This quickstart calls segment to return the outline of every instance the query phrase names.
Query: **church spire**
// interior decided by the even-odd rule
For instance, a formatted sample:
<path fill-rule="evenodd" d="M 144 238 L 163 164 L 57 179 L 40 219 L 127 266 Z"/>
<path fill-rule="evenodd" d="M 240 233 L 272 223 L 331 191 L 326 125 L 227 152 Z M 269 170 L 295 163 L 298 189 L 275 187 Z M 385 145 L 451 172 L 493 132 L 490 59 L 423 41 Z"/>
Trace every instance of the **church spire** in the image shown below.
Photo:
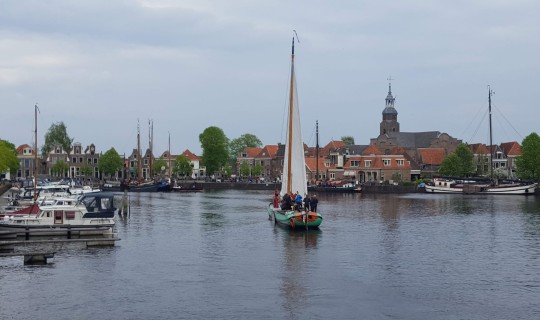
<path fill-rule="evenodd" d="M 389 107 L 394 108 L 394 103 L 395 99 L 392 94 L 391 89 L 391 80 L 394 80 L 390 77 L 386 80 L 389 80 L 389 89 L 388 94 L 385 100 L 386 100 L 386 105 L 387 109 Z"/>
<path fill-rule="evenodd" d="M 389 80 L 389 89 L 388 94 L 385 100 L 386 104 L 384 109 L 382 113 L 383 119 L 380 125 L 380 134 L 386 134 L 392 132 L 400 132 L 400 128 L 399 123 L 397 120 L 398 113 L 394 106 L 395 99 L 392 94 L 391 87 L 391 82 L 392 78 L 391 77 L 386 80 Z"/>

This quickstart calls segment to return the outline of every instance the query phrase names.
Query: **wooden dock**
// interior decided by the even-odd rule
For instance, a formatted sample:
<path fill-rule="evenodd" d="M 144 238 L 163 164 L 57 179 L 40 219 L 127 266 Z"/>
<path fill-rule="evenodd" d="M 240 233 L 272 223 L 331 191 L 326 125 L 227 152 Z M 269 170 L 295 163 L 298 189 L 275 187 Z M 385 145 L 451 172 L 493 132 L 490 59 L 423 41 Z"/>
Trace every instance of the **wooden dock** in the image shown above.
<path fill-rule="evenodd" d="M 24 265 L 32 265 L 36 264 L 41 265 L 47 264 L 49 258 L 54 258 L 55 252 L 17 252 L 1 253 L 0 251 L 0 257 L 4 257 L 23 256 L 24 258 Z"/>
<path fill-rule="evenodd" d="M 120 238 L 114 237 L 109 238 L 101 237 L 99 238 L 87 238 L 65 239 L 40 239 L 28 240 L 24 239 L 6 240 L 0 240 L 0 249 L 4 246 L 11 246 L 23 244 L 33 244 L 56 243 L 86 243 L 86 247 L 101 246 L 114 246 L 116 241 L 120 241 Z"/>

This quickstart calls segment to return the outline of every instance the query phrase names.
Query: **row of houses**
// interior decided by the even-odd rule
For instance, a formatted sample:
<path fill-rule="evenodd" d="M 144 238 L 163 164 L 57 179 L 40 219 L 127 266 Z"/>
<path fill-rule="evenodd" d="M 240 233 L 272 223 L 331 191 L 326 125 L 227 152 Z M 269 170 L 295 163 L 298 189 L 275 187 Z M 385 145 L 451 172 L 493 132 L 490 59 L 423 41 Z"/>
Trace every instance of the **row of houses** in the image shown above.
<path fill-rule="evenodd" d="M 62 146 L 58 145 L 54 146 L 45 157 L 38 155 L 37 163 L 36 165 L 34 149 L 26 143 L 17 148 L 18 159 L 20 166 L 15 178 L 20 179 L 26 179 L 33 176 L 35 168 L 37 168 L 38 175 L 55 177 L 86 178 L 103 179 L 102 174 L 98 168 L 100 156 L 104 153 L 96 151 L 96 147 L 93 143 L 84 148 L 80 143 L 75 143 L 69 151 L 64 150 Z M 138 153 L 136 148 L 129 156 L 123 155 L 124 167 L 116 173 L 114 179 L 126 179 L 137 177 L 138 158 Z M 201 165 L 201 159 L 189 150 L 185 150 L 182 154 L 189 160 L 193 169 L 193 173 L 192 177 L 196 178 L 206 176 L 205 167 Z M 143 179 L 150 179 L 150 167 L 152 162 L 157 158 L 151 154 L 150 149 L 147 149 L 141 156 L 141 170 L 143 175 Z M 67 165 L 67 170 L 63 172 L 55 172 L 54 167 L 60 160 Z M 169 160 L 169 152 L 167 151 L 160 156 L 164 159 Z M 171 162 L 180 155 L 170 155 Z M 166 161 L 167 165 L 167 171 L 169 161 Z"/>
<path fill-rule="evenodd" d="M 444 158 L 455 150 L 462 141 L 439 131 L 405 132 L 401 131 L 390 83 L 386 98 L 378 137 L 370 139 L 369 145 L 345 145 L 343 141 L 332 141 L 318 150 L 314 147 L 304 145 L 307 179 L 313 181 L 333 181 L 344 180 L 355 181 L 359 183 L 389 181 L 410 181 L 421 177 L 431 177 L 436 175 Z M 100 153 L 96 152 L 94 143 L 83 149 L 81 143 L 75 143 L 68 152 L 60 146 L 56 146 L 42 159 L 38 160 L 38 173 L 43 174 L 54 175 L 52 167 L 60 160 L 68 164 L 68 170 L 60 175 L 74 178 L 83 176 L 97 178 L 102 178 L 98 168 Z M 259 177 L 268 180 L 279 180 L 282 174 L 284 151 L 284 145 L 266 145 L 262 148 L 246 148 L 237 156 L 236 173 L 241 172 L 240 168 L 248 164 L 250 177 L 254 171 L 260 172 Z M 470 145 L 477 167 L 477 174 L 482 175 L 487 173 L 492 159 L 495 168 L 504 172 L 507 177 L 515 178 L 515 159 L 521 152 L 519 143 L 514 141 L 491 146 L 478 143 Z M 17 150 L 21 168 L 16 177 L 21 178 L 32 176 L 34 168 L 34 150 L 28 145 L 21 145 Z M 137 177 L 138 153 L 136 148 L 129 156 L 124 155 L 124 168 L 117 173 L 115 179 L 132 178 Z M 188 158 L 193 169 L 193 178 L 206 177 L 206 170 L 199 157 L 187 149 L 182 154 Z M 142 176 L 146 179 L 150 178 L 150 165 L 156 159 L 149 148 L 141 156 Z M 174 160 L 178 155 L 170 155 L 166 150 L 160 158 Z M 169 160 L 167 164 L 163 173 L 168 172 Z"/>
<path fill-rule="evenodd" d="M 448 149 L 435 147 L 417 148 L 412 156 L 404 147 L 396 146 L 391 149 L 383 150 L 375 144 L 367 145 L 351 145 L 347 146 L 341 141 L 332 141 L 318 150 L 319 157 L 316 156 L 317 150 L 304 145 L 307 179 L 313 183 L 317 181 L 353 181 L 357 183 L 382 182 L 413 181 L 421 177 L 432 177 L 437 175 L 438 170 L 444 159 L 449 153 Z M 479 174 L 487 174 L 492 155 L 495 168 L 503 169 L 508 177 L 515 178 L 515 158 L 520 155 L 520 146 L 516 141 L 490 147 L 483 144 L 470 145 Z M 237 173 L 244 162 L 253 168 L 257 166 L 262 167 L 261 177 L 273 181 L 281 179 L 285 145 L 268 145 L 262 148 L 246 148 L 238 157 L 237 164 Z"/>

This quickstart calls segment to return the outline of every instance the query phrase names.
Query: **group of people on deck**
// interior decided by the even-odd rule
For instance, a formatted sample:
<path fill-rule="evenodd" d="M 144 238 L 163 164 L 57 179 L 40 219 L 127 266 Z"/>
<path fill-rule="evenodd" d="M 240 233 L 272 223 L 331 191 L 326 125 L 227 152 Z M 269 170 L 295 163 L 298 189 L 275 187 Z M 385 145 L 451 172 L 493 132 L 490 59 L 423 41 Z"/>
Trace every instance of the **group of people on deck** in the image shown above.
<path fill-rule="evenodd" d="M 280 195 L 278 190 L 276 190 L 274 195 L 273 204 L 274 208 L 281 208 L 281 210 L 293 210 L 302 211 L 304 208 L 306 212 L 310 212 L 308 211 L 317 212 L 318 198 L 314 195 L 310 196 L 306 194 L 304 198 L 299 192 L 291 194 L 287 193 L 282 196 L 280 204 Z"/>

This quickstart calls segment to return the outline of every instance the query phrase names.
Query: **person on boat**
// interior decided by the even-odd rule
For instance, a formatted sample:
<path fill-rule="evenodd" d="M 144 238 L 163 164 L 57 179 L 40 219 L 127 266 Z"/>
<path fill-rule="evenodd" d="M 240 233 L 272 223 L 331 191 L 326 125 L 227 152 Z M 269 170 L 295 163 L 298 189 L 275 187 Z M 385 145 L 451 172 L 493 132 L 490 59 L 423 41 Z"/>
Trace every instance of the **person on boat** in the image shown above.
<path fill-rule="evenodd" d="M 311 197 L 310 201 L 310 205 L 312 213 L 313 212 L 317 212 L 318 199 L 317 198 L 315 194 Z"/>
<path fill-rule="evenodd" d="M 306 194 L 305 198 L 304 196 L 304 207 L 307 213 L 308 212 L 311 210 L 311 206 L 310 203 L 311 199 L 310 199 L 309 195 Z"/>
<path fill-rule="evenodd" d="M 273 201 L 273 204 L 274 208 L 278 208 L 279 206 L 279 191 L 277 190 L 275 190 Z"/>
<path fill-rule="evenodd" d="M 302 207 L 303 199 L 302 195 L 298 192 L 297 191 L 295 200 L 296 208 L 299 211 L 301 211 Z"/>
<path fill-rule="evenodd" d="M 290 210 L 292 205 L 292 201 L 291 196 L 287 193 L 285 193 L 282 199 L 282 203 L 281 208 L 283 210 Z"/>

